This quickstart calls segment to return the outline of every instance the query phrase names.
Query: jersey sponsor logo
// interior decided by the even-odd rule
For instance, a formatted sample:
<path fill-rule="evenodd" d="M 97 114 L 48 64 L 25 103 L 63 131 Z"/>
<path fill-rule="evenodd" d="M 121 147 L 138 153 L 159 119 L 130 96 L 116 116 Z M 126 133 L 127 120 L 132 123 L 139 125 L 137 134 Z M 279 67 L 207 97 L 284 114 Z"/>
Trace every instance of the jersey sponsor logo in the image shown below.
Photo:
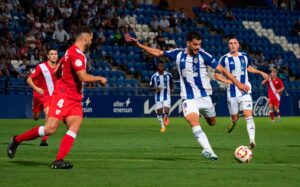
<path fill-rule="evenodd" d="M 263 96 L 261 97 L 260 97 L 254 102 L 253 113 L 254 116 L 268 116 L 269 114 L 268 98 L 264 96 Z"/>
<path fill-rule="evenodd" d="M 78 58 L 75 62 L 75 64 L 77 67 L 81 67 L 83 64 L 83 62 L 79 59 Z"/>
<path fill-rule="evenodd" d="M 130 104 L 131 104 L 131 101 L 129 97 L 125 102 L 122 102 L 117 100 L 113 102 L 113 113 L 133 113 L 133 109 Z"/>

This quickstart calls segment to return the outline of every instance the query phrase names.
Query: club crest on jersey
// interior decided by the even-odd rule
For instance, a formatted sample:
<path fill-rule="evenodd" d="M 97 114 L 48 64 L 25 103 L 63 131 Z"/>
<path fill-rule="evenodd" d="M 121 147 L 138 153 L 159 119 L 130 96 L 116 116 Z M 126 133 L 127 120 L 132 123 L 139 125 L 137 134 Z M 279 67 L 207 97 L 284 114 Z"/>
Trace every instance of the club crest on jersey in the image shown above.
<path fill-rule="evenodd" d="M 194 62 L 195 64 L 199 61 L 198 60 L 197 58 L 194 58 Z"/>
<path fill-rule="evenodd" d="M 83 64 L 83 62 L 79 59 L 78 58 L 75 62 L 75 64 L 77 67 L 81 67 Z"/>
<path fill-rule="evenodd" d="M 61 112 L 61 110 L 57 109 L 55 112 L 56 115 L 59 115 Z"/>

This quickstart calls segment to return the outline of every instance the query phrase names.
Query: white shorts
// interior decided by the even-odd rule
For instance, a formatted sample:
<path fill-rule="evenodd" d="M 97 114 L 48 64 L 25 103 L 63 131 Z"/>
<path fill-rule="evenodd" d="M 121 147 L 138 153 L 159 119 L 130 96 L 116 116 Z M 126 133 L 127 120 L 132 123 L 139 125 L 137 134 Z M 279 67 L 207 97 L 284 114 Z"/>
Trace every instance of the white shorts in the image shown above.
<path fill-rule="evenodd" d="M 156 110 L 161 109 L 161 108 L 166 107 L 170 108 L 171 104 L 171 101 L 169 100 L 166 100 L 162 101 L 156 102 Z"/>
<path fill-rule="evenodd" d="M 189 99 L 183 100 L 182 105 L 183 112 L 184 116 L 186 116 L 191 113 L 197 113 L 199 116 L 199 111 L 201 115 L 205 117 L 215 117 L 216 115 L 215 108 L 213 104 L 210 96 L 206 96 L 208 97 L 203 97 L 195 99 Z"/>
<path fill-rule="evenodd" d="M 248 93 L 247 95 L 245 95 L 237 97 L 228 97 L 227 100 L 228 107 L 230 115 L 234 115 L 239 113 L 239 111 L 248 110 L 252 110 L 253 105 L 252 98 Z"/>

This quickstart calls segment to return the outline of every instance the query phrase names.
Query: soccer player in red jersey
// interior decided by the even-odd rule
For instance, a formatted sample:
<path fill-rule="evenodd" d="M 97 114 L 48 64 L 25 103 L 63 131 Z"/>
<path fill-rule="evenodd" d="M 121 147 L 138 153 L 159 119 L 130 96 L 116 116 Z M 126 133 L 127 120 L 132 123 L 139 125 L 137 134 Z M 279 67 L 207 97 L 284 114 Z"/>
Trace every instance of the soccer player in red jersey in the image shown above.
<path fill-rule="evenodd" d="M 54 74 L 54 70 L 55 70 L 58 58 L 58 53 L 56 49 L 52 48 L 50 48 L 47 52 L 47 56 L 48 60 L 36 66 L 36 67 L 32 72 L 27 79 L 27 82 L 29 86 L 33 89 L 33 97 L 32 106 L 33 116 L 34 120 L 38 120 L 40 115 L 40 113 L 42 110 L 44 111 L 45 119 L 47 119 L 50 104 L 52 95 L 54 90 L 54 86 L 57 80 L 55 75 Z M 46 141 L 48 138 L 48 136 L 43 136 L 41 141 L 40 146 L 48 146 L 48 143 Z"/>
<path fill-rule="evenodd" d="M 69 162 L 65 162 L 64 159 L 71 149 L 74 141 L 79 131 L 83 118 L 83 112 L 81 103 L 83 96 L 82 89 L 83 91 L 83 82 L 98 82 L 102 85 L 105 85 L 107 81 L 106 78 L 99 76 L 93 76 L 86 73 L 86 58 L 83 52 L 91 45 L 93 36 L 91 29 L 87 27 L 81 27 L 77 29 L 75 44 L 68 48 L 64 56 L 58 65 L 60 68 L 61 74 L 61 78 L 57 80 L 49 109 L 48 118 L 44 126 L 37 126 L 26 132 L 12 137 L 7 149 L 7 153 L 10 158 L 13 158 L 17 149 L 18 145 L 25 141 L 32 140 L 42 136 L 54 134 L 56 130 L 63 119 L 68 129 L 61 142 L 55 161 L 51 163 L 51 168 L 56 169 L 69 169 L 73 167 L 73 164 Z"/>
<path fill-rule="evenodd" d="M 280 113 L 279 109 L 280 105 L 280 98 L 282 93 L 285 88 L 284 89 L 284 85 L 281 79 L 277 77 L 277 71 L 276 69 L 272 69 L 270 77 L 262 81 L 263 86 L 264 85 L 267 85 L 268 89 L 269 105 L 269 114 L 272 121 L 273 123 L 274 121 L 274 112 L 277 113 L 278 119 L 280 119 Z"/>

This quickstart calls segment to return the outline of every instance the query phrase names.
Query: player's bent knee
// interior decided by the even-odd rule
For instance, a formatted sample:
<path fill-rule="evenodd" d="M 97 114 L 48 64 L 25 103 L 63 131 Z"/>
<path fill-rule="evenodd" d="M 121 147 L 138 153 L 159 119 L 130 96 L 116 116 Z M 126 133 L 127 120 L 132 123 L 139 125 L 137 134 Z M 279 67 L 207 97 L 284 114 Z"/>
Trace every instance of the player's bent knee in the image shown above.
<path fill-rule="evenodd" d="M 51 135 L 55 133 L 56 132 L 56 128 L 52 127 L 45 127 L 45 129 L 44 130 L 46 135 Z"/>
<path fill-rule="evenodd" d="M 216 123 L 216 118 L 214 117 L 210 118 L 205 118 L 207 119 L 207 123 L 211 126 L 214 126 Z"/>

